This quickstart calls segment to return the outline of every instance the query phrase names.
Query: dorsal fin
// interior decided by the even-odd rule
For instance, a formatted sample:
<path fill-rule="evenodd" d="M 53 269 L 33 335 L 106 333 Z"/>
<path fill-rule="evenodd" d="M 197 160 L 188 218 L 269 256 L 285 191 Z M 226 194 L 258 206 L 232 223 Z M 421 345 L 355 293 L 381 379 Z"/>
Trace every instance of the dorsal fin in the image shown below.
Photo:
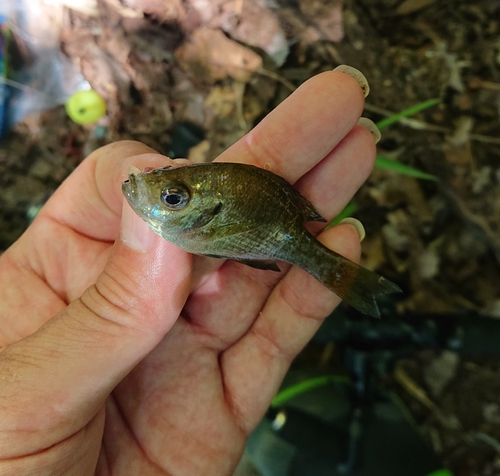
<path fill-rule="evenodd" d="M 326 220 L 316 211 L 311 203 L 297 191 L 298 196 L 299 194 L 301 204 L 302 212 L 306 221 L 313 221 L 326 222 Z"/>
<path fill-rule="evenodd" d="M 283 184 L 284 189 L 287 193 L 291 202 L 295 205 L 298 210 L 302 215 L 306 221 L 313 221 L 326 222 L 326 220 L 317 212 L 312 204 L 292 185 L 288 181 L 282 177 L 272 173 L 274 180 Z"/>

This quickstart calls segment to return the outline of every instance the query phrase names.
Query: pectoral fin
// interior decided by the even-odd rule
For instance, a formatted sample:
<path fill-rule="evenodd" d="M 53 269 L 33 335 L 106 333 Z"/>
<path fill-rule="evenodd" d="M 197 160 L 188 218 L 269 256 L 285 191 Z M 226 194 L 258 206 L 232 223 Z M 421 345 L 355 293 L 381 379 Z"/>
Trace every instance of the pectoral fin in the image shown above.
<path fill-rule="evenodd" d="M 268 270 L 279 272 L 281 271 L 279 267 L 277 265 L 275 261 L 257 260 L 247 260 L 237 259 L 238 262 L 257 269 Z"/>

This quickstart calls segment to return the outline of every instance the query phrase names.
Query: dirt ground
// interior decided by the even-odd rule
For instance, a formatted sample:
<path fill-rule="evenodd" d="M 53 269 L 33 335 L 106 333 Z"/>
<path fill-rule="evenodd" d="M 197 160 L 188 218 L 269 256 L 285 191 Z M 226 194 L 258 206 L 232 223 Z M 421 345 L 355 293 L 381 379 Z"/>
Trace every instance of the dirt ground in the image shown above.
<path fill-rule="evenodd" d="M 379 153 L 437 176 L 438 181 L 423 181 L 377 168 L 356 197 L 357 215 L 367 228 L 363 264 L 398 283 L 405 293 L 396 303 L 397 312 L 440 313 L 468 312 L 500 318 L 500 4 L 493 0 L 344 0 L 289 0 L 272 4 L 242 0 L 182 0 L 163 2 L 153 0 L 103 1 L 86 13 L 64 10 L 58 25 L 60 49 L 107 102 L 108 114 L 98 125 L 80 126 L 68 119 L 62 105 L 19 123 L 0 143 L 0 250 L 5 249 L 19 237 L 40 205 L 85 156 L 100 145 L 121 139 L 137 139 L 168 155 L 208 162 L 240 137 L 307 78 L 343 63 L 357 67 L 366 75 L 372 88 L 364 114 L 376 121 L 430 98 L 443 98 L 440 104 L 384 130 Z M 500 378 L 498 361 L 490 357 L 460 357 L 456 353 L 426 350 L 401 361 L 393 383 L 446 466 L 458 476 L 500 475 Z"/>

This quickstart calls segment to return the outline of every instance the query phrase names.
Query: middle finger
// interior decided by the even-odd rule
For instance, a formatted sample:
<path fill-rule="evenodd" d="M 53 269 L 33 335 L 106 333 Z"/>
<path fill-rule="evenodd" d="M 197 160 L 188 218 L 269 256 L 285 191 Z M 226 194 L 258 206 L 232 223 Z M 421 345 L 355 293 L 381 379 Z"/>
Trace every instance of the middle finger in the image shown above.
<path fill-rule="evenodd" d="M 315 166 L 339 143 L 356 124 L 364 106 L 363 92 L 357 81 L 350 76 L 341 72 L 329 71 L 315 76 L 304 83 L 289 97 L 268 115 L 248 134 L 220 155 L 217 161 L 239 162 L 258 166 L 273 171 L 293 183 Z"/>

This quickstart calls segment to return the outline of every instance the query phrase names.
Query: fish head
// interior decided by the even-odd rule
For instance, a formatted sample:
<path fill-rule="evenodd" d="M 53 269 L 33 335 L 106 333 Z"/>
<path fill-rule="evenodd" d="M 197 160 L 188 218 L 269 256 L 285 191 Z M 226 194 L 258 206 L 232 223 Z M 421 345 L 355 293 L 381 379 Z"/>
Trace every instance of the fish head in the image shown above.
<path fill-rule="evenodd" d="M 131 207 L 157 234 L 174 243 L 180 239 L 184 240 L 191 234 L 199 233 L 199 230 L 211 222 L 221 209 L 220 194 L 211 192 L 205 176 L 196 174 L 195 165 L 182 166 L 166 167 L 138 173 L 131 173 L 126 181 L 122 185 L 122 191 Z"/>

